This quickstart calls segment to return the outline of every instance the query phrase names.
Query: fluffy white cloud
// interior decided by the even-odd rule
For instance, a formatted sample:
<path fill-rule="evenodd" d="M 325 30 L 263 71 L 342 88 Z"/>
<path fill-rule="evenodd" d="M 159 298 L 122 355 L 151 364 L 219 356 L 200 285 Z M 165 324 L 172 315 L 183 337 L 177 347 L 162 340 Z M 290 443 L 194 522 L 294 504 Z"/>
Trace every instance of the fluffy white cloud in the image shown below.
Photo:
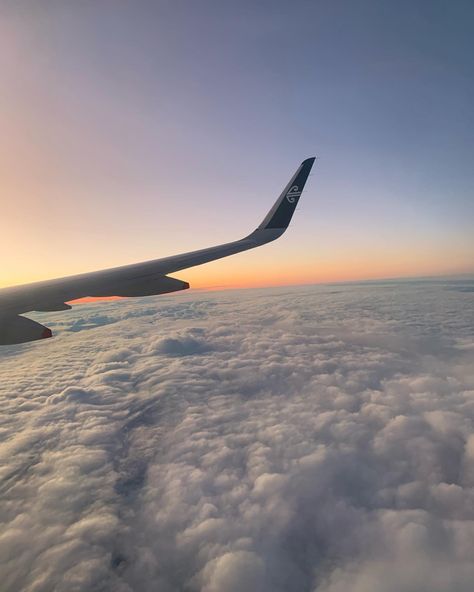
<path fill-rule="evenodd" d="M 69 313 L 37 315 L 58 333 L 53 341 L 0 349 L 1 455 L 0 556 L 2 589 L 18 592 L 115 590 L 119 592 L 228 591 L 392 592 L 471 590 L 474 579 L 474 360 L 472 292 L 451 284 L 414 283 L 268 290 L 183 295 L 78 307 Z"/>

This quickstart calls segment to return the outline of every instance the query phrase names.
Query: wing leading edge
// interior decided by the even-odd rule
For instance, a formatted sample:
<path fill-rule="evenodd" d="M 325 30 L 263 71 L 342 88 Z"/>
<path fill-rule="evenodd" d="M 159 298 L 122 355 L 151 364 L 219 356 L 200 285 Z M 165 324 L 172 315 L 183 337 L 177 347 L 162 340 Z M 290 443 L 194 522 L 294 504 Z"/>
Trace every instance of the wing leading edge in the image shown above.
<path fill-rule="evenodd" d="M 32 311 L 57 311 L 71 308 L 66 302 L 89 296 L 93 297 L 106 296 L 142 296 L 160 294 L 189 288 L 189 283 L 168 276 L 168 274 L 199 265 L 257 247 L 277 239 L 284 233 L 290 222 L 316 158 L 309 158 L 303 161 L 257 229 L 247 236 L 239 240 L 212 247 L 160 259 L 63 278 L 0 289 L 0 345 L 25 342 L 52 336 L 50 330 L 30 320 L 18 315 Z"/>

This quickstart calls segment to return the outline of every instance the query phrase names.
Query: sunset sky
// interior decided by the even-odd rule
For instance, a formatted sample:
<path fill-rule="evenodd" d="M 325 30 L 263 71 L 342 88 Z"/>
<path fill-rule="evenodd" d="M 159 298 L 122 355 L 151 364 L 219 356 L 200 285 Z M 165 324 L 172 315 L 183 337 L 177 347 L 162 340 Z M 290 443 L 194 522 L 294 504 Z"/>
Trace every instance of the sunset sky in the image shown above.
<path fill-rule="evenodd" d="M 280 240 L 261 249 L 176 274 L 196 288 L 269 285 L 474 272 L 474 111 L 474 6 L 471 2 L 411 1 L 250 1 L 234 2 L 128 1 L 0 1 L 0 173 L 2 181 L 0 231 L 0 287 L 166 256 L 239 238 L 255 228 L 303 158 L 319 155 L 289 232 Z"/>

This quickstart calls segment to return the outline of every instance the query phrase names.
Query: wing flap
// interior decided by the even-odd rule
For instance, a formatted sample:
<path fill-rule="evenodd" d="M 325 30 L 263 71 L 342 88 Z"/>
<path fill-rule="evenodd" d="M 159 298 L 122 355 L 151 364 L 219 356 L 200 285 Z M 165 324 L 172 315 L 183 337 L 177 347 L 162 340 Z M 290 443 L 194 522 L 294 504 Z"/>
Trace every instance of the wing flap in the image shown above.
<path fill-rule="evenodd" d="M 190 284 L 178 279 L 167 276 L 159 276 L 151 278 L 141 278 L 134 280 L 129 280 L 112 284 L 93 290 L 89 296 L 96 297 L 118 296 L 125 297 L 135 297 L 157 295 L 188 289 Z"/>

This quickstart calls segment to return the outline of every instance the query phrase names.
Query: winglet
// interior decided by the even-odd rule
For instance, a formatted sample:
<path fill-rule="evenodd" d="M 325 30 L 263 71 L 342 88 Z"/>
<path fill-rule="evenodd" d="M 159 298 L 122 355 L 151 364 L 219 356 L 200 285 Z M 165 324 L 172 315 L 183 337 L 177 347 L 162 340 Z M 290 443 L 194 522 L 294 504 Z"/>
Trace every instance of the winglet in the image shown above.
<path fill-rule="evenodd" d="M 300 197 L 315 160 L 314 156 L 303 161 L 296 172 L 287 185 L 272 208 L 259 226 L 257 230 L 276 229 L 283 231 L 288 227 Z"/>

